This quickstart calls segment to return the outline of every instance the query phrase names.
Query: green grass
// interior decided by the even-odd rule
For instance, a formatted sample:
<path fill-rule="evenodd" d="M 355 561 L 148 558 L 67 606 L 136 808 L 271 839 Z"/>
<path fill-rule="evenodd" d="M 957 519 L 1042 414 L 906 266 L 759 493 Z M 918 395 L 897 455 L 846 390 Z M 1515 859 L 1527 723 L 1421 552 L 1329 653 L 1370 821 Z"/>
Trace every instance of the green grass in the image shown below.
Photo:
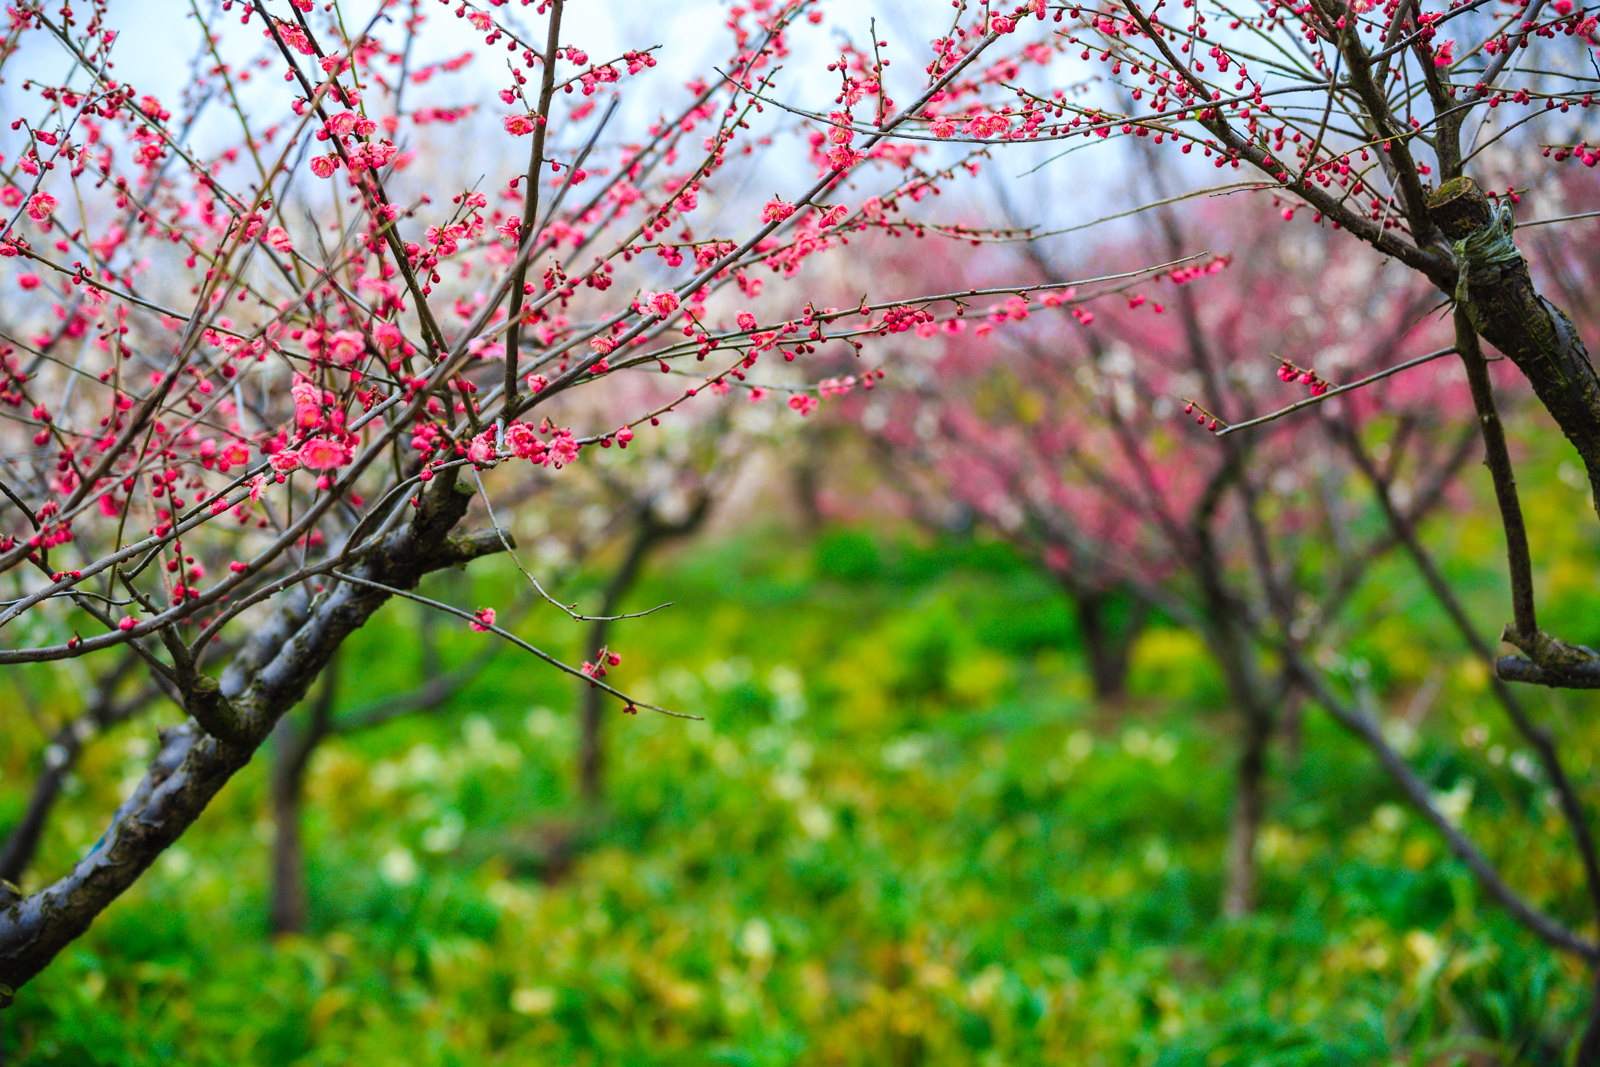
<path fill-rule="evenodd" d="M 184 840 L 0 1017 L 8 1063 L 560 1064 L 1437 1064 L 1471 1052 L 1519 1063 L 1557 1063 L 1583 1009 L 1584 978 L 1508 922 L 1397 799 L 1364 751 L 1312 712 L 1292 761 L 1279 749 L 1261 852 L 1262 908 L 1246 920 L 1217 918 L 1233 756 L 1222 686 L 1193 640 L 1152 628 L 1135 652 L 1132 699 L 1119 710 L 1093 706 L 1077 663 L 1071 607 L 1051 582 L 993 543 L 914 544 L 857 531 L 832 531 L 811 548 L 754 535 L 661 558 L 627 607 L 676 606 L 619 627 L 612 643 L 625 660 L 607 679 L 705 721 L 608 715 L 612 777 L 604 819 L 582 819 L 571 800 L 574 686 L 518 654 L 501 656 L 445 709 L 326 745 L 311 765 L 306 832 L 313 901 L 307 937 L 266 939 L 264 759 L 246 769 Z M 1497 726 L 1463 756 L 1458 734 L 1478 721 L 1481 684 L 1456 653 L 1437 652 L 1445 691 L 1412 757 L 1436 789 L 1473 785 L 1471 825 L 1536 901 L 1582 914 L 1578 882 L 1539 790 L 1490 751 L 1508 743 Z M 154 725 L 142 722 L 95 744 L 45 845 L 40 868 L 59 872 L 100 833 L 103 814 L 148 747 Z M 357 639 L 342 682 L 345 703 L 417 681 L 413 614 L 397 605 Z M 0 761 L 0 820 L 17 810 L 32 775 L 30 738 L 18 733 Z M 1376 641 L 1361 653 L 1402 703 L 1417 668 Z M 547 608 L 527 628 L 553 650 L 575 655 L 584 630 Z M 536 877 L 547 842 L 564 833 L 587 846 L 556 881 Z M 483 638 L 446 625 L 443 657 L 458 662 Z M 471 593 L 485 603 L 504 576 L 478 573 Z"/>

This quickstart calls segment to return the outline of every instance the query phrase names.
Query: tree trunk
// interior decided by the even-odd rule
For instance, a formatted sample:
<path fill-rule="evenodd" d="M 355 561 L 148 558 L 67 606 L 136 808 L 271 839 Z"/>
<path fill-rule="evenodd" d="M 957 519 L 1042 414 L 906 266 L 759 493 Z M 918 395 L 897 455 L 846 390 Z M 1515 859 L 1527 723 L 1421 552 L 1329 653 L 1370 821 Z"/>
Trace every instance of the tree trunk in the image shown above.
<path fill-rule="evenodd" d="M 653 550 L 663 542 L 690 534 L 702 524 L 709 512 L 710 496 L 702 492 L 695 499 L 682 519 L 665 520 L 656 512 L 654 502 L 647 502 L 640 510 L 626 556 L 606 588 L 590 632 L 588 652 L 596 652 L 606 645 L 611 620 L 625 596 L 635 583 L 646 559 Z M 587 684 L 582 691 L 580 710 L 580 732 L 577 758 L 579 795 L 585 805 L 592 808 L 602 800 L 604 775 L 603 707 L 602 690 Z"/>
<path fill-rule="evenodd" d="M 308 895 L 306 883 L 302 829 L 305 773 L 312 754 L 331 731 L 333 707 L 337 693 L 338 657 L 337 652 L 325 668 L 318 694 L 309 707 L 304 727 L 297 727 L 291 714 L 280 720 L 273 734 L 274 758 L 271 773 L 271 804 L 275 830 L 271 862 L 272 881 L 269 926 L 272 936 L 304 933 L 307 925 Z"/>
<path fill-rule="evenodd" d="M 307 896 L 301 828 L 303 800 L 303 765 L 292 770 L 284 765 L 284 751 L 299 739 L 286 718 L 278 727 L 278 763 L 272 775 L 271 802 L 275 831 L 272 849 L 272 885 L 270 907 L 270 933 L 275 936 L 303 933 L 306 927 Z"/>
<path fill-rule="evenodd" d="M 1241 629 L 1243 615 L 1224 586 L 1224 576 L 1207 523 L 1221 501 L 1229 482 L 1239 477 L 1238 449 L 1208 487 L 1192 526 L 1197 550 L 1192 564 L 1205 600 L 1204 634 L 1207 645 L 1222 671 L 1230 694 L 1242 720 L 1241 749 L 1235 773 L 1235 802 L 1230 828 L 1222 906 L 1224 917 L 1239 918 L 1255 907 L 1257 886 L 1256 844 L 1264 809 L 1266 756 L 1278 711 L 1262 684 L 1249 642 Z"/>
<path fill-rule="evenodd" d="M 19 884 L 32 862 L 44 829 L 63 788 L 77 761 L 86 740 L 139 712 L 159 695 L 159 690 L 150 687 L 122 702 L 115 701 L 114 692 L 138 660 L 130 655 L 102 680 L 92 703 L 79 717 L 58 729 L 46 751 L 46 758 L 21 819 L 0 847 L 0 879 Z"/>
<path fill-rule="evenodd" d="M 1574 1062 L 1575 1067 L 1600 1067 L 1600 979 L 1597 979 L 1591 1004 L 1589 1018 L 1579 1042 Z"/>
<path fill-rule="evenodd" d="M 0 850 L 0 879 L 15 883 L 20 883 L 36 852 L 45 825 L 75 760 L 79 750 L 74 738 L 70 744 L 61 747 L 62 756 L 58 762 L 47 762 L 36 782 L 22 819 L 13 829 Z M 57 746 L 68 735 L 65 731 L 54 741 Z"/>
<path fill-rule="evenodd" d="M 584 689 L 581 715 L 578 760 L 578 784 L 580 798 L 587 807 L 597 806 L 602 797 L 604 772 L 603 711 L 600 689 L 592 687 Z M 598 637 L 604 641 L 604 629 L 598 624 L 591 633 L 591 637 Z"/>
<path fill-rule="evenodd" d="M 1272 721 L 1268 715 L 1247 711 L 1242 749 L 1236 766 L 1234 811 L 1232 816 L 1227 853 L 1226 881 L 1223 898 L 1223 914 L 1232 920 L 1248 914 L 1256 907 L 1258 884 L 1256 846 L 1264 811 L 1266 757 L 1272 731 Z"/>
<path fill-rule="evenodd" d="M 1305 714 L 1306 710 L 1303 695 L 1297 690 L 1293 690 L 1285 697 L 1280 719 L 1279 730 L 1282 736 L 1282 750 L 1285 767 L 1290 771 L 1298 768 L 1303 750 Z"/>
<path fill-rule="evenodd" d="M 598 806 L 603 794 L 604 758 L 602 689 L 587 684 L 581 693 L 580 732 L 577 759 L 579 797 L 587 807 Z M 657 535 L 651 518 L 647 515 L 640 519 L 626 557 L 608 584 L 590 630 L 588 647 L 584 654 L 597 654 L 605 645 L 609 635 L 610 618 L 632 585 Z"/>
<path fill-rule="evenodd" d="M 507 542 L 498 530 L 451 534 L 470 503 L 471 493 L 450 467 L 429 484 L 408 522 L 383 535 L 314 599 L 300 586 L 281 597 L 278 611 L 259 622 L 216 680 L 198 675 L 188 676 L 185 697 L 191 720 L 161 732 L 161 746 L 95 846 L 65 875 L 51 885 L 0 911 L 0 1008 L 10 1004 L 19 988 L 46 967 L 61 949 L 81 935 L 201 814 L 208 804 L 268 738 L 280 717 L 301 700 L 345 638 L 368 621 L 396 592 L 413 587 L 423 575 L 504 550 Z"/>
<path fill-rule="evenodd" d="M 821 503 L 823 457 L 828 453 L 821 447 L 806 451 L 791 468 L 794 497 L 802 528 L 808 537 L 815 537 L 824 525 L 825 517 Z"/>
<path fill-rule="evenodd" d="M 1097 592 L 1072 595 L 1094 695 L 1099 702 L 1118 702 L 1125 696 L 1131 651 L 1143 624 L 1143 607 L 1137 604 L 1125 605 L 1124 598 L 1114 593 Z M 1114 617 L 1125 614 L 1119 626 Z M 1117 610 L 1126 607 L 1125 613 Z"/>

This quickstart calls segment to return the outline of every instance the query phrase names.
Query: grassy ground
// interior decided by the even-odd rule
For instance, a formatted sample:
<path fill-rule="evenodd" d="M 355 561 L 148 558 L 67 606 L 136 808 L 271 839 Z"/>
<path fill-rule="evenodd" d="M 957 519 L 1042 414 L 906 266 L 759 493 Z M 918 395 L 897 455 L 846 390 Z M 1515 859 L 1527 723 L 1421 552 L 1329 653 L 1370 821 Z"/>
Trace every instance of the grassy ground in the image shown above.
<path fill-rule="evenodd" d="M 1068 606 L 1048 582 L 994 545 L 919 546 L 843 530 L 799 549 L 786 537 L 699 546 L 660 562 L 628 607 L 673 600 L 675 607 L 618 631 L 615 681 L 706 721 L 608 715 L 612 777 L 605 812 L 586 816 L 571 801 L 574 688 L 525 656 L 500 657 L 445 709 L 324 746 L 311 765 L 306 831 L 312 888 L 311 931 L 275 943 L 266 938 L 265 770 L 258 759 L 154 870 L 0 1017 L 7 1063 L 559 1064 L 1338 1064 L 1557 1063 L 1578 1019 L 1584 979 L 1504 920 L 1397 799 L 1363 752 L 1312 712 L 1293 751 L 1278 750 L 1262 851 L 1263 907 L 1244 921 L 1217 919 L 1233 750 L 1222 692 L 1195 641 L 1157 625 L 1139 643 L 1127 704 L 1100 708 L 1088 700 Z M 1558 910 L 1580 892 L 1547 803 L 1513 747 L 1476 707 L 1483 680 L 1458 654 L 1409 662 L 1372 635 L 1351 647 L 1398 708 L 1436 667 L 1441 691 L 1408 747 L 1437 790 L 1470 801 L 1470 824 L 1537 899 Z M 150 749 L 154 726 L 125 728 L 92 748 L 39 862 L 59 871 L 104 828 L 95 819 Z M 414 616 L 396 605 L 347 658 L 341 701 L 415 683 Z M 0 763 L 0 827 L 20 810 L 37 746 L 18 733 Z M 539 639 L 574 651 L 582 631 L 547 611 Z M 464 659 L 479 638 L 462 630 L 447 641 L 446 660 Z"/>

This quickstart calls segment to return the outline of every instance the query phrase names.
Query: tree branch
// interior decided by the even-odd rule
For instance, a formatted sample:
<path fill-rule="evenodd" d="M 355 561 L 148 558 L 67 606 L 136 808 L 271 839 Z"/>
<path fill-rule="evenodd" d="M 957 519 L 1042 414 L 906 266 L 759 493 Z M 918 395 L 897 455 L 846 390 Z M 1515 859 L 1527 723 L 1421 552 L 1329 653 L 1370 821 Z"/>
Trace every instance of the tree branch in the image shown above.
<path fill-rule="evenodd" d="M 1600 380 L 1571 320 L 1535 289 L 1525 260 L 1511 242 L 1508 216 L 1502 221 L 1472 178 L 1463 177 L 1445 183 L 1432 197 L 1428 206 L 1441 232 L 1455 243 L 1461 279 L 1455 294 L 1474 330 L 1518 365 L 1585 464 L 1596 506 L 1600 509 Z"/>
<path fill-rule="evenodd" d="M 1482 887 L 1517 921 L 1551 945 L 1592 964 L 1600 961 L 1600 947 L 1575 933 L 1524 900 L 1502 877 L 1471 839 L 1449 821 L 1433 802 L 1429 788 L 1383 737 L 1380 727 L 1370 718 L 1338 699 L 1297 651 L 1284 648 L 1286 666 L 1313 697 L 1347 730 L 1363 742 L 1374 754 L 1417 811 L 1444 837 L 1449 848 L 1468 868 Z"/>
<path fill-rule="evenodd" d="M 246 764 L 280 719 L 306 692 L 346 637 L 364 624 L 393 594 L 374 584 L 341 581 L 313 600 L 301 596 L 290 600 L 276 618 L 260 629 L 222 675 L 217 692 L 237 710 L 242 733 L 237 744 L 224 744 L 189 722 L 168 732 L 142 781 L 119 808 L 103 838 L 63 879 L 0 912 L 0 1006 L 86 928 L 195 820 L 236 771 Z M 386 587 L 411 588 L 428 571 L 500 549 L 500 538 L 450 538 L 450 531 L 465 514 L 471 493 L 449 470 L 434 480 L 410 523 L 382 539 L 354 571 Z"/>

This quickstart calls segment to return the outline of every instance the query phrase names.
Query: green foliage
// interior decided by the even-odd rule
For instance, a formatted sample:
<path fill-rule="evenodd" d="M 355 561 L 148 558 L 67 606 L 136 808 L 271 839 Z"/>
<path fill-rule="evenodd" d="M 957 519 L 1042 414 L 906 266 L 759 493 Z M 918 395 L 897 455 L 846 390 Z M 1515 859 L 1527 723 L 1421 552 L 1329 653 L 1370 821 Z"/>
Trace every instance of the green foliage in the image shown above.
<path fill-rule="evenodd" d="M 873 1065 L 1043 1063 L 1194 1065 L 1446 1063 L 1470 1053 L 1508 1062 L 1556 1063 L 1584 1004 L 1586 981 L 1503 919 L 1398 798 L 1361 748 L 1318 715 L 1305 720 L 1296 761 L 1278 755 L 1260 853 L 1263 908 L 1247 921 L 1217 920 L 1233 761 L 1224 689 L 1201 644 L 1168 627 L 1146 631 L 1133 653 L 1133 701 L 1116 711 L 1088 703 L 1068 604 L 1051 582 L 996 546 L 973 541 L 928 547 L 853 532 L 830 535 L 810 553 L 746 542 L 700 548 L 659 565 L 629 607 L 673 601 L 675 608 L 618 627 L 616 682 L 705 721 L 610 714 L 612 780 L 604 813 L 578 814 L 570 794 L 576 687 L 512 654 L 497 660 L 446 708 L 325 745 L 311 764 L 305 829 L 313 904 L 308 935 L 268 941 L 263 760 L 246 769 L 188 836 L 21 996 L 3 1020 L 8 1064 L 276 1063 Z M 1535 900 L 1566 899 L 1576 880 L 1552 835 L 1524 831 L 1548 812 L 1505 736 L 1475 720 L 1472 673 L 1452 670 L 1440 682 L 1448 699 L 1415 742 L 1412 760 L 1438 791 L 1473 787 L 1474 828 L 1501 848 L 1524 847 L 1516 872 Z M 94 744 L 40 859 L 58 871 L 101 832 L 85 813 L 102 811 L 148 751 L 153 725 L 141 722 Z M 361 636 L 344 681 L 344 705 L 418 681 L 413 618 L 397 607 Z M 0 814 L 17 811 L 32 773 L 25 738 L 0 748 Z M 446 664 L 470 656 L 479 636 L 448 626 L 438 636 Z M 1368 677 L 1410 677 L 1375 647 Z"/>

